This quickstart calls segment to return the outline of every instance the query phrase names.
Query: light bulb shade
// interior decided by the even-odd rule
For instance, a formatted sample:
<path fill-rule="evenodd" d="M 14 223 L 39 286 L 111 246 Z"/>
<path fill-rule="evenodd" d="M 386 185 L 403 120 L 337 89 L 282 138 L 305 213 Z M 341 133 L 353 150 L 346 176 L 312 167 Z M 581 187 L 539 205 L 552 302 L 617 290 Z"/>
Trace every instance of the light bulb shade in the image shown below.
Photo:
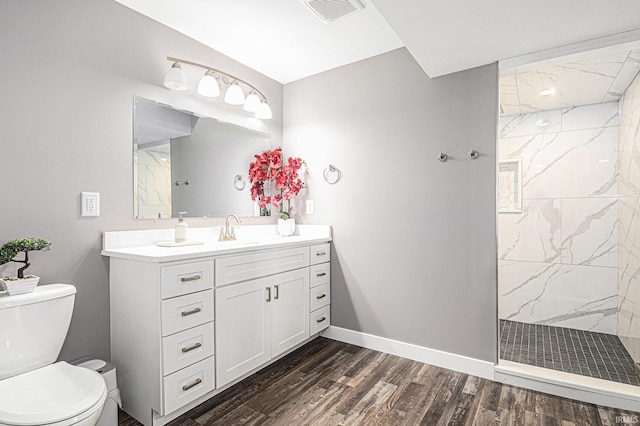
<path fill-rule="evenodd" d="M 164 86 L 171 90 L 182 91 L 188 90 L 188 81 L 187 77 L 185 73 L 178 62 L 175 62 L 172 67 L 169 71 L 165 76 L 164 81 Z"/>
<path fill-rule="evenodd" d="M 220 88 L 218 82 L 211 71 L 207 71 L 207 72 L 202 78 L 199 82 L 197 88 L 197 93 L 202 96 L 212 98 L 218 97 L 220 94 Z"/>
<path fill-rule="evenodd" d="M 245 100 L 245 96 L 243 91 L 239 85 L 233 82 L 228 88 L 225 94 L 225 98 L 224 99 L 226 103 L 233 105 L 240 105 L 244 104 Z"/>
<path fill-rule="evenodd" d="M 255 113 L 255 117 L 262 120 L 271 119 L 272 117 L 272 112 L 270 107 L 266 101 L 261 103 L 260 104 Z"/>
<path fill-rule="evenodd" d="M 252 92 L 246 97 L 243 108 L 246 111 L 255 113 L 261 102 L 260 98 L 257 94 Z"/>

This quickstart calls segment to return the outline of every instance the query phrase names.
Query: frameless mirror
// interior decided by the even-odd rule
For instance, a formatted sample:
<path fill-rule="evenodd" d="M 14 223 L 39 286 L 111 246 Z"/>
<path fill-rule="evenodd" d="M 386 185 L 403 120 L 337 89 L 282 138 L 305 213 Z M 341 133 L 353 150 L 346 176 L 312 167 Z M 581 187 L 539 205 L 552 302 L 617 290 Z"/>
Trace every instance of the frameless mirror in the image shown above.
<path fill-rule="evenodd" d="M 260 214 L 260 210 L 250 197 L 250 185 L 247 179 L 249 163 L 254 160 L 254 155 L 270 148 L 271 140 L 270 135 L 207 117 L 201 116 L 139 97 L 134 97 L 134 217 L 140 219 L 177 217 L 179 211 L 188 212 L 185 217 L 222 217 L 232 213 L 244 216 L 256 216 Z"/>

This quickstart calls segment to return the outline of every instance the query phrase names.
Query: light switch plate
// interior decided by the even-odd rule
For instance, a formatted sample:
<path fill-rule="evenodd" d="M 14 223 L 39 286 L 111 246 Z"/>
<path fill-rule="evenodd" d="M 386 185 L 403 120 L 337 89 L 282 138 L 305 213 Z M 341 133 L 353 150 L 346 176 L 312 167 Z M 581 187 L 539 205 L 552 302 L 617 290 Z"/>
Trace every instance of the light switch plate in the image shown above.
<path fill-rule="evenodd" d="M 81 192 L 81 216 L 99 216 L 100 206 L 99 198 L 99 193 L 89 192 Z"/>
<path fill-rule="evenodd" d="M 307 215 L 311 215 L 314 214 L 314 201 L 312 200 L 306 200 L 306 213 Z"/>

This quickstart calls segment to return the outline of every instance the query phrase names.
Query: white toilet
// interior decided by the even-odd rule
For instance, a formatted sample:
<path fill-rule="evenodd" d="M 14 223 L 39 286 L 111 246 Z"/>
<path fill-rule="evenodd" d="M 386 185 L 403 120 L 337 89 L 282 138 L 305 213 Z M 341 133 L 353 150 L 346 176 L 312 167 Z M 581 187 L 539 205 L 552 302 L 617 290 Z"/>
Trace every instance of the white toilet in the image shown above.
<path fill-rule="evenodd" d="M 57 426 L 78 425 L 96 425 L 107 397 L 107 387 L 101 375 L 95 371 L 61 362 L 54 363 L 58 356 L 70 325 L 76 290 L 74 286 L 65 284 L 52 284 L 38 287 L 31 293 L 10 296 L 0 291 L 0 425 L 53 425 Z"/>

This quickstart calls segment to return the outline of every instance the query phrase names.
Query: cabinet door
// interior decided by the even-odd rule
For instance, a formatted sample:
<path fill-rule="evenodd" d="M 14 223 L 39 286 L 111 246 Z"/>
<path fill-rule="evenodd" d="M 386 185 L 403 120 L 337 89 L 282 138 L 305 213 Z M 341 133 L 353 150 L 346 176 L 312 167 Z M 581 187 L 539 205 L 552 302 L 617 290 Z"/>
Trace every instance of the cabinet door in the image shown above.
<path fill-rule="evenodd" d="M 271 291 L 271 301 L 273 296 L 268 277 L 215 289 L 216 331 L 216 371 L 217 387 L 223 386 L 266 362 L 271 358 L 270 313 L 272 303 L 267 303 L 268 295 Z"/>
<path fill-rule="evenodd" d="M 272 276 L 271 280 L 273 297 L 271 310 L 272 322 L 272 357 L 279 355 L 309 337 L 309 268 L 304 268 Z"/>

